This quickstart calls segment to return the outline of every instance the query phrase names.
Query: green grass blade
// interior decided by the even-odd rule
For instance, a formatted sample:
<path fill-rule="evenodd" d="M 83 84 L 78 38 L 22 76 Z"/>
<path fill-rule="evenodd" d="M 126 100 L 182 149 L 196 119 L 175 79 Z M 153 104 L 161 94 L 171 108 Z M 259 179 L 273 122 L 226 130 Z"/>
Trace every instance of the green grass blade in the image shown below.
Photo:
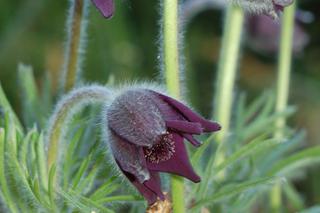
<path fill-rule="evenodd" d="M 101 199 L 108 196 L 110 194 L 114 191 L 120 187 L 120 185 L 119 184 L 114 182 L 116 178 L 117 177 L 112 177 L 96 190 L 95 191 L 90 197 L 90 199 L 95 200 Z"/>
<path fill-rule="evenodd" d="M 196 203 L 191 207 L 192 211 L 194 211 L 202 207 L 227 198 L 229 197 L 243 192 L 249 190 L 259 187 L 267 185 L 272 184 L 278 179 L 274 177 L 269 177 L 265 178 L 261 178 L 253 180 L 247 181 L 243 183 L 235 185 L 226 189 L 222 189 L 221 191 L 215 192 L 212 196 L 208 196 L 203 199 L 196 201 Z"/>
<path fill-rule="evenodd" d="M 87 206 L 81 202 L 80 203 L 79 198 L 77 198 L 62 190 L 57 190 L 57 192 L 63 199 L 64 197 L 65 203 L 66 205 L 74 208 L 78 210 L 80 210 L 80 212 L 86 213 L 94 211 L 93 210 L 93 209 Z"/>
<path fill-rule="evenodd" d="M 247 108 L 247 109 L 244 114 L 243 117 L 244 122 L 246 122 L 253 118 L 257 113 L 259 110 L 263 108 L 268 101 L 267 101 L 269 96 L 270 98 L 270 93 L 268 92 L 264 92 L 264 93 L 254 100 Z"/>
<path fill-rule="evenodd" d="M 139 201 L 144 201 L 144 199 L 143 198 L 139 196 L 129 195 L 116 195 L 118 196 L 113 196 L 101 198 L 102 199 L 97 200 L 97 203 L 102 204 L 112 202 L 122 202 Z"/>
<path fill-rule="evenodd" d="M 267 118 L 262 119 L 258 119 L 246 126 L 246 128 L 244 129 L 242 134 L 243 140 L 248 140 L 246 139 L 250 138 L 256 134 L 263 132 L 268 128 L 272 127 L 273 129 L 273 123 L 280 117 L 287 117 L 295 112 L 296 109 L 293 107 L 288 107 L 284 112 L 276 113 L 267 117 Z"/>
<path fill-rule="evenodd" d="M 57 207 L 56 208 L 55 197 L 55 193 L 54 186 L 55 188 L 54 181 L 56 170 L 56 166 L 57 165 L 53 164 L 50 169 L 49 171 L 48 188 L 48 193 L 50 202 L 50 206 L 53 211 L 56 211 Z"/>
<path fill-rule="evenodd" d="M 23 132 L 23 129 L 21 124 L 18 118 L 12 108 L 2 88 L 1 83 L 0 84 L 0 106 L 4 109 L 2 109 L 6 114 L 6 112 L 11 114 L 13 118 L 14 123 L 16 127 L 19 131 L 19 132 Z"/>
<path fill-rule="evenodd" d="M 94 166 L 94 167 L 89 173 L 88 171 L 88 175 L 80 182 L 78 187 L 76 187 L 75 191 L 78 193 L 84 194 L 88 192 L 94 184 L 95 179 L 99 170 L 99 168 L 98 166 Z"/>
<path fill-rule="evenodd" d="M 1 190 L 5 203 L 4 203 L 8 208 L 11 212 L 15 213 L 19 211 L 17 209 L 15 203 L 15 202 L 13 199 L 9 189 L 5 174 L 7 173 L 5 167 L 5 159 L 6 161 L 5 155 L 6 157 L 5 150 L 5 133 L 3 128 L 0 128 L 0 182 Z"/>
<path fill-rule="evenodd" d="M 41 133 L 37 139 L 34 144 L 36 153 L 37 170 L 41 184 L 44 189 L 47 189 L 47 180 L 48 180 L 46 163 L 46 159 L 44 145 L 44 140 L 43 133 Z"/>
<path fill-rule="evenodd" d="M 85 159 L 81 164 L 79 169 L 78 170 L 78 171 L 75 176 L 72 180 L 73 184 L 72 182 L 72 189 L 75 190 L 79 183 L 82 177 L 84 176 L 85 172 L 87 169 L 89 165 L 91 159 L 91 155 L 90 155 L 86 158 Z"/>
<path fill-rule="evenodd" d="M 37 124 L 39 113 L 39 107 L 37 102 L 39 97 L 36 84 L 33 73 L 32 67 L 21 63 L 18 66 L 18 76 L 20 88 L 23 97 L 22 99 L 23 109 L 22 107 L 23 113 L 24 122 L 26 126 L 30 126 L 34 125 L 35 121 Z"/>
<path fill-rule="evenodd" d="M 73 191 L 72 190 L 68 193 L 63 191 L 64 190 L 59 190 L 59 192 L 58 193 L 62 195 L 64 198 L 68 199 L 68 204 L 70 204 L 78 209 L 82 212 L 91 212 L 95 210 L 97 210 L 106 213 L 114 213 L 114 211 L 101 205 L 100 204 L 85 197 L 81 196 L 77 194 Z"/>
<path fill-rule="evenodd" d="M 304 202 L 302 197 L 299 193 L 290 182 L 286 182 L 283 187 L 284 191 L 284 193 L 289 203 L 291 204 L 295 211 L 297 211 L 305 209 L 305 207 Z"/>
<path fill-rule="evenodd" d="M 257 153 L 271 147 L 276 145 L 280 143 L 275 139 L 268 139 L 264 140 L 262 139 L 266 136 L 263 135 L 255 139 L 251 142 L 247 144 L 242 147 L 237 151 L 230 156 L 223 162 L 214 169 L 215 174 L 218 174 L 219 171 L 223 170 L 227 167 L 236 162 L 238 162 L 242 159 L 249 156 L 250 155 Z"/>
<path fill-rule="evenodd" d="M 310 165 L 313 165 L 320 162 L 320 146 L 316 146 L 318 147 L 312 147 L 299 152 L 292 155 L 280 161 L 273 166 L 268 173 L 270 175 L 281 175 L 286 174 L 293 170 Z"/>
<path fill-rule="evenodd" d="M 80 127 L 78 131 L 76 131 L 69 144 L 68 149 L 68 153 L 65 154 L 65 158 L 63 166 L 63 187 L 65 191 L 68 187 L 69 181 L 70 176 L 71 176 L 70 172 L 72 169 L 73 164 L 75 164 L 74 154 L 77 146 L 80 139 L 83 135 L 85 129 L 84 127 Z"/>
<path fill-rule="evenodd" d="M 317 205 L 313 206 L 309 208 L 299 212 L 300 213 L 319 213 L 320 211 L 320 205 Z"/>
<path fill-rule="evenodd" d="M 41 209 L 42 207 L 40 200 L 39 201 L 31 188 L 30 183 L 25 173 L 22 168 L 21 168 L 18 160 L 16 157 L 14 148 L 13 144 L 9 142 L 8 144 L 8 148 L 6 154 L 6 156 L 8 160 L 8 166 L 13 177 L 16 183 L 15 183 L 17 187 L 16 188 L 19 194 L 19 195 L 23 195 L 23 199 L 29 204 L 33 207 L 35 207 Z"/>

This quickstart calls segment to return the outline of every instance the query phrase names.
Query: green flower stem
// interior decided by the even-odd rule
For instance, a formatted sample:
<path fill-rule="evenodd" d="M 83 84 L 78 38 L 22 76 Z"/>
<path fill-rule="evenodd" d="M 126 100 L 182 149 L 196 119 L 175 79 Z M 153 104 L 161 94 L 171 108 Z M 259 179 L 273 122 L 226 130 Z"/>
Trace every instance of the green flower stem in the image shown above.
<path fill-rule="evenodd" d="M 181 93 L 180 88 L 179 65 L 178 35 L 178 0 L 164 0 L 164 4 L 163 9 L 164 9 L 163 26 L 163 45 L 164 63 L 164 67 L 165 77 L 167 88 L 170 94 L 171 95 L 179 99 Z M 177 176 L 173 175 L 171 179 L 171 188 L 173 208 L 173 213 L 181 213 L 185 212 L 184 191 L 184 182 L 182 178 Z"/>
<path fill-rule="evenodd" d="M 71 6 L 68 19 L 67 20 L 68 37 L 67 39 L 65 57 L 65 62 L 62 75 L 62 80 L 63 88 L 66 92 L 73 88 L 76 82 L 77 76 L 79 74 L 81 67 L 81 57 L 84 52 L 84 42 L 83 41 L 86 35 L 87 21 L 86 19 L 88 7 L 87 2 L 89 0 L 70 0 Z"/>
<path fill-rule="evenodd" d="M 284 9 L 282 20 L 281 40 L 280 47 L 279 60 L 277 82 L 277 87 L 276 112 L 282 112 L 286 109 L 288 100 L 289 93 L 290 75 L 292 56 L 292 46 L 293 38 L 294 22 L 295 8 L 295 4 L 292 5 Z M 273 188 L 271 192 L 271 204 L 272 212 L 281 212 L 282 199 L 281 198 L 281 186 L 278 182 Z M 280 117 L 276 122 L 276 126 L 278 130 L 275 134 L 275 137 L 281 141 L 283 138 L 283 129 L 286 124 L 286 120 L 284 117 Z"/>
<path fill-rule="evenodd" d="M 49 126 L 47 134 L 48 154 L 47 164 L 49 171 L 53 164 L 59 165 L 59 161 L 58 159 L 61 151 L 64 144 L 61 142 L 65 136 L 67 132 L 67 125 L 75 114 L 89 104 L 102 103 L 108 100 L 110 96 L 110 90 L 102 86 L 87 86 L 72 91 L 59 101 L 51 118 L 50 119 Z M 59 166 L 56 167 L 59 169 Z"/>
<path fill-rule="evenodd" d="M 173 97 L 179 98 L 180 94 L 180 86 L 179 65 L 179 61 L 178 38 L 178 0 L 164 0 L 164 13 L 163 22 L 164 20 L 163 29 L 163 36 L 164 40 L 163 41 L 164 67 L 166 84 L 169 92 Z"/>
<path fill-rule="evenodd" d="M 242 27 L 243 27 L 244 15 L 242 9 L 235 5 L 230 4 L 228 8 L 226 18 L 223 37 L 222 46 L 222 50 L 218 67 L 218 71 L 217 84 L 215 98 L 216 110 L 214 116 L 215 120 L 216 120 L 220 123 L 222 127 L 221 131 L 218 132 L 216 136 L 219 143 L 220 149 L 218 149 L 217 155 L 215 161 L 216 166 L 224 160 L 224 154 L 221 148 L 224 141 L 229 131 L 230 120 L 232 108 L 233 97 L 233 93 L 238 62 L 241 39 Z"/>

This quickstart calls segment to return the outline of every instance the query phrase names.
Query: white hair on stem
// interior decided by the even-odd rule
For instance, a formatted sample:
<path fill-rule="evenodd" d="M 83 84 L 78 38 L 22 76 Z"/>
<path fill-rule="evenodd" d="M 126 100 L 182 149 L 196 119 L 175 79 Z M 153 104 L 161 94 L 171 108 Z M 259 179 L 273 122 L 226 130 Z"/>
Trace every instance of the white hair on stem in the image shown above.
<path fill-rule="evenodd" d="M 109 100 L 112 94 L 112 89 L 97 85 L 90 85 L 74 89 L 70 92 L 61 98 L 57 104 L 53 113 L 49 120 L 46 137 L 46 143 L 48 151 L 48 168 L 50 169 L 53 163 L 57 163 L 57 168 L 59 168 L 59 161 L 61 154 L 61 148 L 64 144 L 62 142 L 64 139 L 68 129 L 68 125 L 71 121 L 75 114 L 77 113 L 85 107 L 91 104 L 96 104 L 103 103 Z"/>

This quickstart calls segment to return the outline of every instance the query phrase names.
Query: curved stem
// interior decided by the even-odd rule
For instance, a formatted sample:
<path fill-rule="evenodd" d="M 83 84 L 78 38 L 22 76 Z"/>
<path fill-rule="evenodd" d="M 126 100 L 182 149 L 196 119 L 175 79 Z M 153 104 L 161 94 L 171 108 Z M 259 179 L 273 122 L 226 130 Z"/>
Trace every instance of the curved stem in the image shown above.
<path fill-rule="evenodd" d="M 84 39 L 86 36 L 87 21 L 86 19 L 88 11 L 88 0 L 71 0 L 70 3 L 71 4 L 70 9 L 69 16 L 67 20 L 67 29 L 68 31 L 65 54 L 65 62 L 64 66 L 61 80 L 63 85 L 62 85 L 64 90 L 67 91 L 73 88 L 76 82 L 77 75 L 78 75 L 81 69 L 81 57 L 84 52 L 84 43 L 85 45 Z"/>
<path fill-rule="evenodd" d="M 179 98 L 181 94 L 180 87 L 179 64 L 178 36 L 178 28 L 179 30 L 178 21 L 178 0 L 164 0 L 163 13 L 163 46 L 164 62 L 164 66 L 165 78 L 168 91 L 173 97 Z M 173 175 L 171 179 L 171 188 L 173 208 L 173 213 L 181 213 L 185 212 L 184 193 L 184 182 L 182 178 L 177 176 Z"/>
<path fill-rule="evenodd" d="M 277 112 L 282 112 L 286 109 L 288 100 L 289 93 L 290 75 L 292 56 L 292 46 L 293 38 L 294 22 L 295 8 L 295 4 L 285 8 L 282 20 L 281 41 L 280 45 L 279 62 L 278 66 L 277 87 L 276 111 Z M 281 196 L 281 188 L 280 183 L 277 183 L 272 189 L 270 197 L 271 203 L 272 212 L 281 212 L 282 199 Z M 275 134 L 275 138 L 277 138 L 280 142 L 283 138 L 283 129 L 286 125 L 286 121 L 285 117 L 280 117 L 276 122 L 276 126 L 278 130 Z"/>
<path fill-rule="evenodd" d="M 48 145 L 48 160 L 47 158 L 48 169 L 50 169 L 52 165 L 58 161 L 59 156 L 61 148 L 61 141 L 64 137 L 67 132 L 67 125 L 70 121 L 74 115 L 86 106 L 90 104 L 102 103 L 108 100 L 110 96 L 110 90 L 102 86 L 94 86 L 88 86 L 73 90 L 59 101 L 55 109 L 53 114 L 50 119 L 46 140 Z"/>

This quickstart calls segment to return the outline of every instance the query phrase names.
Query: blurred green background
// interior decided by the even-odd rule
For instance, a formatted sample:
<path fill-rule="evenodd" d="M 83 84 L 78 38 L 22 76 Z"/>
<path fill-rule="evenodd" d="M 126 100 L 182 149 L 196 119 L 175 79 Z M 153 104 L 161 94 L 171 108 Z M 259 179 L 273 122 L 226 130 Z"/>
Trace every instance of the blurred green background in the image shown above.
<path fill-rule="evenodd" d="M 83 75 L 84 82 L 93 82 L 106 83 L 111 75 L 117 83 L 133 80 L 150 80 L 159 81 L 158 43 L 159 37 L 159 1 L 131 0 L 116 1 L 116 11 L 114 17 L 110 20 L 103 19 L 97 10 L 91 4 L 88 31 L 87 43 L 88 47 L 83 64 Z M 32 65 L 34 69 L 36 80 L 40 88 L 47 74 L 52 78 L 52 93 L 56 96 L 59 79 L 59 73 L 63 65 L 65 30 L 65 20 L 67 15 L 68 1 L 56 1 L 12 0 L 0 2 L 0 81 L 4 88 L 7 95 L 18 114 L 21 112 L 21 107 L 17 69 L 19 62 Z M 212 103 L 217 62 L 219 57 L 223 18 L 223 10 L 208 8 L 198 14 L 189 21 L 186 27 L 184 54 L 186 58 L 185 79 L 186 89 L 186 97 L 197 110 L 207 117 L 211 115 Z M 292 127 L 306 130 L 307 134 L 305 146 L 311 146 L 319 143 L 320 133 L 320 2 L 316 0 L 305 0 L 300 2 L 298 8 L 308 12 L 312 17 L 308 23 L 299 23 L 301 27 L 309 37 L 309 41 L 300 53 L 294 56 L 292 71 L 292 79 L 290 97 L 290 104 L 297 106 L 298 111 L 290 121 Z M 251 99 L 257 96 L 264 90 L 275 87 L 277 54 L 254 49 L 250 43 L 251 39 L 246 41 L 247 33 L 244 33 L 243 45 L 235 94 L 245 91 Z M 311 203 L 320 202 L 319 168 L 311 168 L 303 182 L 296 182 L 297 186 Z"/>

